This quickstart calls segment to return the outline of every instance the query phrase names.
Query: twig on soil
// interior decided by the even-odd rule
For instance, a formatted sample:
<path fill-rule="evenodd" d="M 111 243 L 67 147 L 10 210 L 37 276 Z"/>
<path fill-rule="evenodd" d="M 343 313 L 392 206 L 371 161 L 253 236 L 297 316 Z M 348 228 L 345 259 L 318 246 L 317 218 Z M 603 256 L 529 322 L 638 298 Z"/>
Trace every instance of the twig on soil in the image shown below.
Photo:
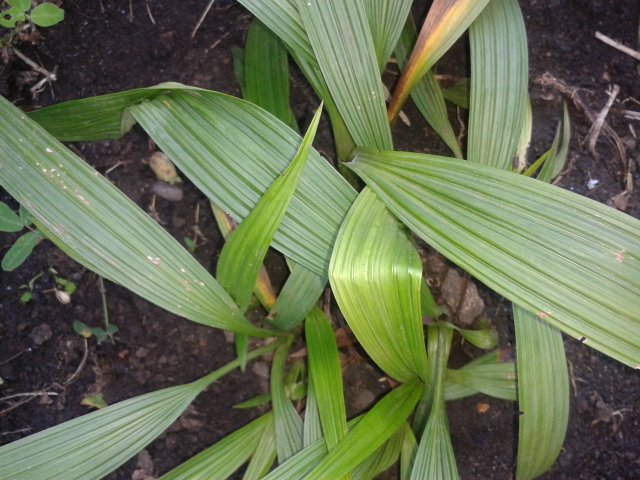
<path fill-rule="evenodd" d="M 20 393 L 13 394 L 5 396 L 0 398 L 0 401 L 6 401 L 15 398 L 25 397 L 42 396 L 42 395 L 55 396 L 59 395 L 59 393 L 50 391 L 40 390 L 40 391 Z"/>
<path fill-rule="evenodd" d="M 39 65 L 24 54 L 13 45 L 11 48 L 15 55 L 26 63 L 34 70 L 46 77 L 50 81 L 55 81 L 57 78 L 56 74 Z"/>
<path fill-rule="evenodd" d="M 101 295 L 103 314 L 103 318 L 105 327 L 105 331 L 108 331 L 109 323 L 109 315 L 106 294 L 106 290 L 104 284 L 103 278 L 100 276 L 98 276 L 99 287 L 99 291 Z M 85 341 L 86 344 L 86 338 Z"/>
<path fill-rule="evenodd" d="M 32 352 L 32 350 L 30 347 L 23 350 L 12 356 L 7 359 L 0 362 L 0 366 L 8 363 L 14 360 L 23 354 Z"/>
<path fill-rule="evenodd" d="M 640 52 L 632 49 L 619 42 L 618 42 L 607 36 L 597 31 L 595 33 L 595 37 L 606 44 L 640 61 Z"/>
<path fill-rule="evenodd" d="M 191 33 L 191 37 L 189 38 L 193 39 L 195 36 L 198 30 L 205 19 L 209 12 L 212 7 L 215 0 L 210 0 L 210 1 L 205 9 L 199 18 Z"/>
<path fill-rule="evenodd" d="M 620 91 L 620 87 L 618 85 L 614 85 L 612 89 L 607 92 L 609 98 L 604 106 L 597 116 L 590 129 L 587 135 L 586 140 L 590 150 L 594 157 L 597 158 L 598 156 L 595 149 L 596 143 L 607 116 L 612 106 Z"/>
<path fill-rule="evenodd" d="M 128 19 L 130 23 L 132 23 L 134 19 L 133 10 L 133 0 L 129 0 L 129 14 Z"/>
<path fill-rule="evenodd" d="M 84 343 L 84 350 L 82 359 L 80 363 L 74 373 L 68 377 L 64 383 L 64 386 L 67 386 L 73 383 L 78 377 L 84 368 L 86 364 L 89 352 L 87 339 L 83 337 Z"/>
<path fill-rule="evenodd" d="M 24 433 L 31 431 L 32 429 L 31 427 L 28 427 L 24 428 L 16 430 L 4 432 L 0 432 L 0 436 L 5 436 L 17 434 Z"/>
<path fill-rule="evenodd" d="M 596 114 L 590 110 L 581 98 L 578 93 L 580 89 L 567 86 L 565 83 L 555 78 L 548 72 L 535 79 L 535 83 L 544 87 L 551 87 L 563 95 L 571 99 L 574 105 L 593 123 L 596 121 Z M 602 127 L 603 132 L 611 144 L 616 148 L 624 170 L 624 178 L 629 170 L 629 163 L 627 158 L 624 144 L 617 134 L 605 121 Z"/>

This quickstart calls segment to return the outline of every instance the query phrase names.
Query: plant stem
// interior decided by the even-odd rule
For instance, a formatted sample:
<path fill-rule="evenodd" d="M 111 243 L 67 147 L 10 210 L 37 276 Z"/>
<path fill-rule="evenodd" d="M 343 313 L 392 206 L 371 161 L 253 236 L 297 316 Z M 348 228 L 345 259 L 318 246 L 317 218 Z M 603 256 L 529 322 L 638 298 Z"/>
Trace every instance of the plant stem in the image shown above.
<path fill-rule="evenodd" d="M 98 276 L 99 286 L 99 290 L 101 295 L 104 323 L 105 327 L 105 331 L 108 331 L 109 323 L 109 316 L 106 295 L 106 290 L 104 284 L 103 278 L 100 276 Z"/>
<path fill-rule="evenodd" d="M 207 387 L 220 378 L 237 368 L 241 365 L 240 359 L 236 358 L 222 367 L 193 382 L 193 385 L 203 389 Z M 286 336 L 284 339 L 280 339 L 271 343 L 255 349 L 248 352 L 246 360 L 249 361 L 272 351 L 279 347 L 286 340 Z"/>

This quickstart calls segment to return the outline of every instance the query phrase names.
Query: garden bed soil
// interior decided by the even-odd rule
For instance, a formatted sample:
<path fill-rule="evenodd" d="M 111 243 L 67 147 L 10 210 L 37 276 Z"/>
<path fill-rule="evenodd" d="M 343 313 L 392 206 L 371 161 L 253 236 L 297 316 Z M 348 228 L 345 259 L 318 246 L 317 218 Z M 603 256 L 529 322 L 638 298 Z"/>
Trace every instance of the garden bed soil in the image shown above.
<path fill-rule="evenodd" d="M 109 404 L 157 389 L 194 380 L 234 358 L 234 349 L 222 332 L 201 326 L 167 313 L 112 283 L 105 283 L 109 321 L 119 328 L 114 342 L 86 342 L 71 327 L 76 320 L 94 327 L 103 326 L 104 312 L 98 277 L 66 257 L 48 242 L 43 242 L 21 268 L 0 276 L 0 398 L 0 444 L 5 444 L 90 411 L 80 401 L 89 394 L 101 393 Z M 640 122 L 624 118 L 623 110 L 640 110 L 639 62 L 595 39 L 596 30 L 637 49 L 640 6 L 636 0 L 613 2 L 594 0 L 521 0 L 529 37 L 534 134 L 529 158 L 537 158 L 551 144 L 564 101 L 568 102 L 573 130 L 568 168 L 558 185 L 605 203 L 613 203 L 635 217 L 640 217 L 637 137 Z M 0 92 L 27 110 L 57 102 L 172 81 L 239 95 L 233 72 L 231 48 L 242 46 L 251 17 L 237 2 L 218 0 L 193 40 L 189 35 L 207 2 L 137 1 L 117 0 L 66 0 L 64 23 L 43 32 L 44 40 L 38 45 L 21 45 L 22 51 L 49 69 L 57 68 L 57 81 L 33 98 L 23 80 L 30 67 L 18 60 L 0 67 Z M 640 379 L 637 372 L 606 357 L 570 338 L 564 339 L 571 376 L 571 414 L 566 441 L 559 458 L 545 479 L 640 479 Z M 154 148 L 142 130 L 135 128 L 121 140 L 75 144 L 71 147 L 167 228 L 178 239 L 197 237 L 196 258 L 213 272 L 222 242 L 204 196 L 187 182 L 180 186 L 185 196 L 179 203 L 152 197 L 153 174 L 146 163 Z M 234 371 L 198 397 L 185 415 L 138 456 L 107 478 L 114 479 L 144 478 L 166 472 L 256 416 L 258 411 L 231 409 L 232 405 L 264 392 L 267 386 L 267 363 L 257 361 L 243 374 Z M 518 412 L 515 404 L 480 395 L 447 404 L 453 442 L 463 479 L 512 478 Z M 345 349 L 345 382 L 351 412 L 361 411 L 387 388 L 376 371 Z M 606 120 L 622 141 L 625 157 L 602 135 L 593 154 L 583 142 L 592 123 L 587 112 L 598 113 L 608 99 L 607 90 L 615 83 L 621 90 Z M 503 348 L 513 347 L 513 333 L 509 303 L 481 287 L 486 316 L 499 331 Z M 420 151 L 437 142 L 411 106 L 406 108 L 413 126 L 396 125 L 399 148 Z M 302 127 L 319 104 L 298 73 L 293 72 L 293 110 Z M 54 273 L 78 284 L 70 304 L 60 304 L 54 292 Z M 315 145 L 330 158 L 332 143 L 325 124 Z M 42 273 L 34 283 L 32 300 L 25 304 L 19 301 L 23 285 Z M 456 343 L 456 363 L 478 354 Z M 16 235 L 0 234 L 0 255 L 14 242 Z M 635 190 L 624 198 L 619 196 L 627 187 L 625 173 L 630 171 Z M 456 63 L 451 53 L 440 68 L 440 74 Z M 282 270 L 281 261 L 275 254 L 268 263 Z M 0 200 L 16 205 L 2 190 Z M 6 397 L 31 392 L 50 394 Z M 463 44 L 452 52 L 465 55 Z"/>

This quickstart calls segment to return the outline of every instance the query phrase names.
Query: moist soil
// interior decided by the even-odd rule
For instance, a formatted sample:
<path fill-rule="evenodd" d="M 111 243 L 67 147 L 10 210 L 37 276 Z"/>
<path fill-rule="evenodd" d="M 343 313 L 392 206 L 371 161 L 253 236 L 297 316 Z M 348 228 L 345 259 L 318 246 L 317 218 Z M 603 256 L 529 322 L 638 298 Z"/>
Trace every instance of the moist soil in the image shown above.
<path fill-rule="evenodd" d="M 105 282 L 109 322 L 119 328 L 114 341 L 85 340 L 72 330 L 74 320 L 95 327 L 104 326 L 105 317 L 98 276 L 67 258 L 49 242 L 42 242 L 22 267 L 0 276 L 0 444 L 8 443 L 88 412 L 90 408 L 80 403 L 88 395 L 100 393 L 109 404 L 154 390 L 194 380 L 234 358 L 234 348 L 223 333 L 171 315 L 114 284 Z M 568 166 L 557 184 L 640 217 L 637 137 L 640 121 L 626 118 L 623 110 L 640 110 L 639 62 L 594 38 L 596 30 L 637 49 L 640 5 L 636 0 L 612 2 L 593 0 L 521 0 L 529 38 L 534 135 L 528 158 L 536 158 L 550 146 L 565 101 L 573 124 Z M 28 90 L 35 82 L 28 66 L 18 59 L 0 66 L 0 92 L 26 110 L 58 102 L 173 81 L 239 95 L 230 49 L 243 46 L 251 15 L 234 1 L 217 0 L 194 39 L 189 36 L 207 2 L 99 0 L 67 0 L 65 22 L 44 32 L 39 44 L 21 43 L 20 50 L 48 69 L 57 69 L 57 80 L 35 96 Z M 571 413 L 566 441 L 556 464 L 543 479 L 640 479 L 640 378 L 636 372 L 572 339 L 564 337 L 571 380 Z M 179 187 L 185 196 L 178 203 L 153 196 L 154 175 L 146 163 L 155 147 L 141 129 L 135 128 L 121 140 L 72 144 L 71 148 L 127 194 L 178 239 L 196 239 L 195 257 L 213 273 L 222 242 L 204 196 L 186 181 Z M 257 410 L 232 409 L 232 405 L 267 391 L 268 363 L 256 362 L 243 373 L 229 374 L 196 399 L 191 407 L 171 428 L 108 479 L 150 478 L 161 475 L 260 414 Z M 447 404 L 452 436 L 462 479 L 508 479 L 513 475 L 518 410 L 515 404 L 479 395 Z M 345 386 L 351 414 L 363 411 L 388 388 L 380 373 L 366 363 L 354 349 L 344 349 Z M 406 108 L 412 127 L 394 126 L 399 149 L 446 153 L 412 107 Z M 513 331 L 508 302 L 479 285 L 485 316 L 498 331 L 502 348 L 513 349 Z M 300 125 L 304 127 L 319 103 L 294 69 L 292 107 Z M 605 104 L 613 84 L 621 88 L 606 121 L 620 141 L 618 148 L 612 135 L 602 132 L 592 152 L 585 141 L 595 116 Z M 467 48 L 461 41 L 440 65 L 439 74 L 463 74 Z M 78 287 L 69 304 L 62 304 L 55 295 L 55 275 L 73 281 Z M 460 365 L 480 353 L 456 340 L 453 362 Z M 333 157 L 331 139 L 326 122 L 315 145 L 329 158 Z M 273 254 L 268 262 L 278 283 L 283 277 L 282 259 Z M 6 251 L 18 235 L 0 233 L 0 255 Z M 33 278 L 33 298 L 25 305 L 18 299 Z M 18 206 L 0 189 L 0 200 Z M 427 251 L 430 262 L 444 263 Z"/>

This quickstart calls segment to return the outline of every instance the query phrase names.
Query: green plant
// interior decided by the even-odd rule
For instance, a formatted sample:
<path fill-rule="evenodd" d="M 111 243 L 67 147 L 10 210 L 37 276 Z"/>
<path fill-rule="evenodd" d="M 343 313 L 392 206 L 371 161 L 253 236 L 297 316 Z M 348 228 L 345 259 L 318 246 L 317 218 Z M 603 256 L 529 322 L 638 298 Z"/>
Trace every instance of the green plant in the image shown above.
<path fill-rule="evenodd" d="M 34 7 L 31 0 L 4 0 L 4 4 L 8 7 L 0 11 L 0 26 L 10 29 L 14 29 L 19 24 L 27 22 L 39 27 L 50 27 L 59 23 L 64 19 L 64 11 L 59 7 L 51 3 L 40 3 Z"/>
<path fill-rule="evenodd" d="M 634 368 L 640 366 L 640 319 L 636 304 L 640 288 L 640 221 L 547 183 L 566 158 L 568 121 L 561 127 L 536 179 L 510 171 L 513 157 L 529 142 L 526 35 L 516 0 L 435 0 L 419 36 L 408 18 L 411 1 L 311 2 L 307 0 L 241 1 L 263 23 L 252 27 L 241 70 L 244 100 L 172 83 L 61 104 L 25 115 L 6 101 L 0 102 L 0 184 L 30 211 L 38 228 L 74 259 L 162 307 L 195 322 L 235 332 L 238 359 L 192 383 L 157 391 L 116 404 L 0 448 L 0 476 L 14 478 L 100 478 L 120 465 L 167 428 L 202 390 L 227 372 L 271 351 L 270 411 L 168 473 L 161 478 L 225 478 L 249 460 L 244 478 L 371 478 L 399 460 L 401 478 L 456 478 L 457 471 L 448 431 L 445 401 L 480 392 L 520 402 L 517 478 L 534 478 L 551 466 L 562 445 L 568 414 L 568 381 L 560 330 Z M 228 237 L 213 279 L 184 248 L 102 177 L 58 142 L 118 138 L 137 122 L 212 203 L 219 225 Z M 460 331 L 434 301 L 422 275 L 422 266 L 410 231 L 513 303 L 518 363 L 503 362 L 494 350 L 456 370 L 447 367 L 454 330 L 484 349 L 496 345 L 490 330 Z M 328 279 L 345 320 L 373 361 L 399 384 L 362 416 L 346 421 L 337 342 L 327 315 L 316 305 Z M 360 194 L 311 147 L 321 108 L 302 139 L 291 127 L 285 53 L 282 41 L 320 97 L 332 123 L 340 171 L 356 172 L 348 180 L 367 184 Z M 471 70 L 466 161 L 447 117 L 442 91 L 429 69 L 469 27 Z M 454 154 L 450 157 L 393 151 L 390 124 L 409 95 Z M 260 268 L 269 245 L 284 253 L 292 272 L 276 298 Z M 387 113 L 380 75 L 393 51 L 403 72 Z M 295 362 L 286 375 L 289 348 L 303 329 L 308 353 L 307 369 Z M 269 312 L 259 324 L 250 323 L 244 315 L 254 293 Z M 289 399 L 307 387 L 304 421 Z M 252 350 L 250 337 L 269 340 Z M 277 456 L 278 467 L 268 473 Z"/>
<path fill-rule="evenodd" d="M 11 271 L 18 267 L 30 256 L 34 249 L 44 238 L 41 232 L 32 227 L 32 219 L 28 211 L 21 206 L 17 214 L 4 202 L 0 202 L 0 232 L 4 232 L 13 233 L 22 231 L 26 228 L 28 231 L 19 237 L 7 251 L 3 256 L 1 266 L 3 271 Z"/>

